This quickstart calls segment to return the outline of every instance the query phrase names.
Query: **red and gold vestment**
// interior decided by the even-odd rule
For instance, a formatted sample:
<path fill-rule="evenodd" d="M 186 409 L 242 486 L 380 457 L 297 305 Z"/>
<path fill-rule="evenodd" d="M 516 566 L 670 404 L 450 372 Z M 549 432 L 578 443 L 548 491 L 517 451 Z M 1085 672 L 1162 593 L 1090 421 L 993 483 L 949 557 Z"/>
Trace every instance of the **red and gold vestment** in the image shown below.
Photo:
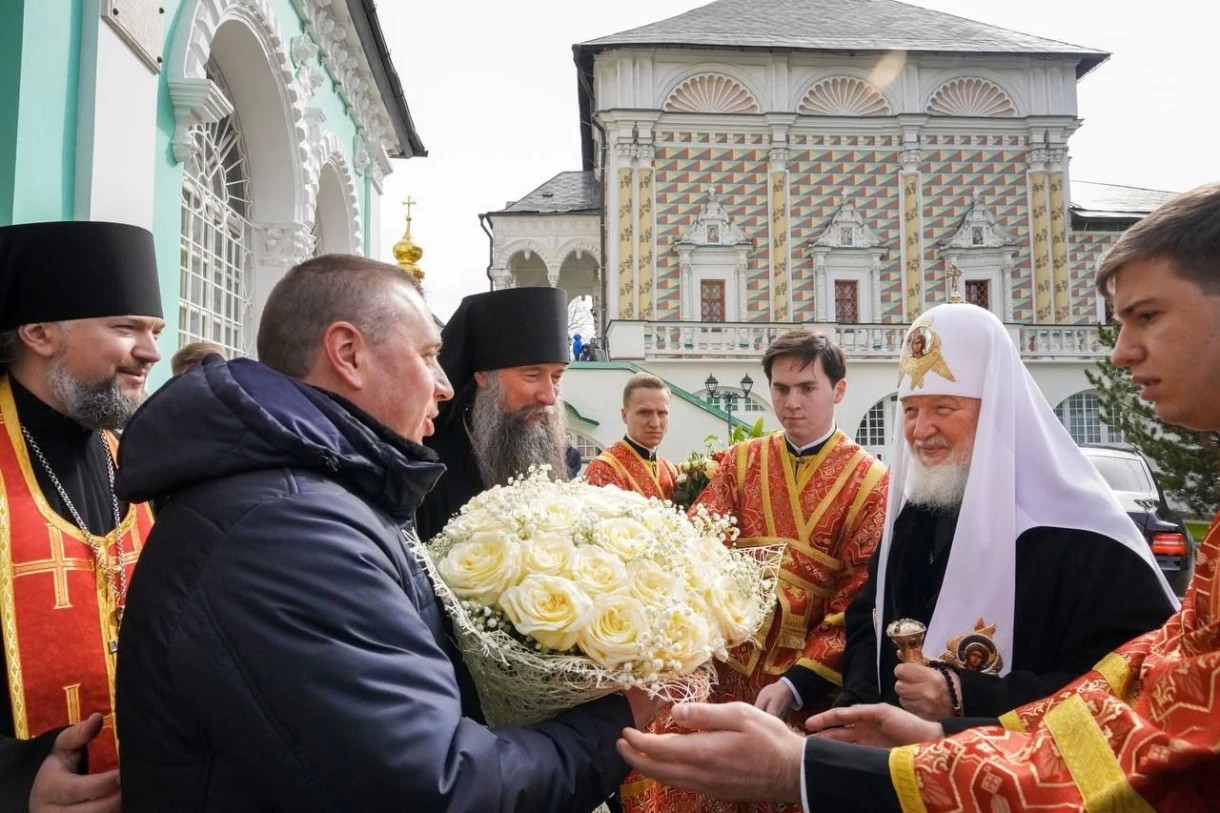
<path fill-rule="evenodd" d="M 77 525 L 52 511 L 36 479 L 18 421 L 8 378 L 0 376 L 0 634 L 4 647 L 3 658 L 15 736 L 23 740 L 80 721 L 97 711 L 106 716 L 102 734 L 89 745 L 89 768 L 94 773 L 117 767 L 117 739 L 114 723 L 115 646 L 118 633 L 115 598 L 110 581 L 97 568 L 92 551 Z M 122 536 L 123 563 L 128 579 L 152 524 L 152 514 L 145 505 L 131 505 L 115 530 L 99 541 L 114 566 Z"/>
<path fill-rule="evenodd" d="M 1084 809 L 1124 811 L 1172 810 L 1187 813 L 1220 810 L 1220 514 L 1198 552 L 1194 576 L 1181 610 L 1158 629 L 1136 638 L 1102 659 L 1093 670 L 1056 694 L 1014 710 L 1001 718 L 1002 728 L 974 729 L 938 742 L 894 749 L 890 757 L 890 772 L 904 809 L 911 812 L 1025 810 L 1059 813 Z"/>
<path fill-rule="evenodd" d="M 729 449 L 695 506 L 737 517 L 740 536 L 737 546 L 784 545 L 776 605 L 757 636 L 764 644 L 747 643 L 730 650 L 728 663 L 717 662 L 718 682 L 709 701 L 753 703 L 762 688 L 799 666 L 841 687 L 846 608 L 867 579 L 867 564 L 881 538 L 888 487 L 887 468 L 836 429 L 818 453 L 798 458 L 790 452 L 783 433 L 746 441 Z M 662 786 L 633 772 L 623 790 L 623 808 L 631 813 L 685 813 L 689 811 L 731 811 L 757 813 L 800 810 L 800 806 L 753 803 L 729 803 Z M 802 716 L 825 707 L 824 701 L 804 702 Z"/>
<path fill-rule="evenodd" d="M 598 486 L 611 485 L 649 497 L 665 500 L 672 496 L 678 471 L 675 465 L 657 455 L 655 462 L 647 461 L 624 440 L 619 440 L 604 451 L 588 465 L 583 476 L 586 482 Z"/>

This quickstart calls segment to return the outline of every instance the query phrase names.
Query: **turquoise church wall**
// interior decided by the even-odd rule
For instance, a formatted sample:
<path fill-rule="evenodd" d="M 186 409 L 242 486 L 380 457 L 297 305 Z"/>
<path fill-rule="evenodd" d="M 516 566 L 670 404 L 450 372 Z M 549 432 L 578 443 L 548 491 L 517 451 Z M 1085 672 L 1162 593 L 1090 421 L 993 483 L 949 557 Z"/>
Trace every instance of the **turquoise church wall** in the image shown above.
<path fill-rule="evenodd" d="M 75 164 L 81 22 L 81 0 L 8 0 L 0 4 L 0 193 L 0 224 L 70 219 L 74 209 Z"/>

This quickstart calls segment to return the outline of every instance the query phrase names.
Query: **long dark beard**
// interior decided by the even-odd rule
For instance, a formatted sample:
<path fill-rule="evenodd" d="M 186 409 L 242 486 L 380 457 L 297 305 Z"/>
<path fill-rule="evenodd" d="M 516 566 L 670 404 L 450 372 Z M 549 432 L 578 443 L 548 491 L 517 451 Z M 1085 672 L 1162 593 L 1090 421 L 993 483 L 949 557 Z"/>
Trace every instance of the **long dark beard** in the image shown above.
<path fill-rule="evenodd" d="M 48 381 L 51 391 L 64 407 L 68 416 L 85 427 L 96 430 L 107 429 L 114 430 L 122 428 L 147 397 L 144 390 L 135 395 L 127 393 L 119 386 L 116 375 L 98 382 L 82 382 L 71 375 L 64 367 L 60 358 L 54 358 L 48 367 Z"/>
<path fill-rule="evenodd" d="M 486 387 L 477 391 L 472 408 L 470 432 L 476 462 L 485 486 L 506 485 L 510 478 L 526 473 L 531 466 L 549 465 L 551 479 L 568 480 L 565 462 L 566 437 L 559 405 L 528 407 L 510 415 L 501 408 L 502 391 L 496 375 L 488 378 Z"/>

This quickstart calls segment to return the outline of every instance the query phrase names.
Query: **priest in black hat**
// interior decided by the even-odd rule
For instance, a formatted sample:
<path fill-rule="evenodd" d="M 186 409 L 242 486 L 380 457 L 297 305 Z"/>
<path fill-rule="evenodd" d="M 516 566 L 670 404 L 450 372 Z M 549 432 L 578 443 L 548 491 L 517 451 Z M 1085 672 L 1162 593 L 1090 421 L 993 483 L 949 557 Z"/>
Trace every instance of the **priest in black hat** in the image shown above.
<path fill-rule="evenodd" d="M 565 452 L 567 445 L 559 390 L 560 380 L 570 359 L 566 294 L 558 288 L 509 288 L 465 297 L 443 330 L 440 362 L 456 393 L 453 400 L 441 404 L 434 434 L 424 442 L 436 451 L 447 469 L 436 487 L 429 493 L 416 517 L 420 537 L 426 541 L 441 531 L 449 519 L 475 495 L 528 470 L 531 465 L 550 465 L 553 477 L 567 479 Z"/>
<path fill-rule="evenodd" d="M 160 356 L 155 342 L 164 326 L 152 234 L 132 225 L 91 222 L 51 222 L 0 227 L 0 625 L 8 690 L 0 701 L 0 810 L 69 810 L 88 801 L 90 810 L 118 811 L 117 743 L 112 704 L 117 639 L 131 571 L 153 520 L 146 506 L 121 503 L 114 492 L 116 434 L 145 398 L 148 372 Z"/>

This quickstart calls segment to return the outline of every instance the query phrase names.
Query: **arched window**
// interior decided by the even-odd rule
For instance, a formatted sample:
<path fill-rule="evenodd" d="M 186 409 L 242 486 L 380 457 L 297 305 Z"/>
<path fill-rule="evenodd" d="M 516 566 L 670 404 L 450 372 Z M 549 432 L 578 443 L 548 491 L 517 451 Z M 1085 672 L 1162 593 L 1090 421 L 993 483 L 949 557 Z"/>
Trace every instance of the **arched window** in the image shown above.
<path fill-rule="evenodd" d="M 604 448 L 593 439 L 580 433 L 573 432 L 572 437 L 573 445 L 580 452 L 582 463 L 586 464 L 601 454 Z"/>
<path fill-rule="evenodd" d="M 1125 440 L 1123 433 L 1102 422 L 1100 415 L 1099 400 L 1094 392 L 1081 392 L 1073 395 L 1061 402 L 1055 409 L 1055 414 L 1068 430 L 1076 444 L 1097 443 L 1119 443 Z"/>
<path fill-rule="evenodd" d="M 191 131 L 197 147 L 196 157 L 185 166 L 182 192 L 180 269 L 179 346 L 202 339 L 220 344 L 230 357 L 248 354 L 247 325 L 251 304 L 247 281 L 250 255 L 250 188 L 246 153 L 235 112 L 218 121 L 198 126 Z M 208 64 L 207 76 L 230 96 L 216 65 Z"/>
<path fill-rule="evenodd" d="M 896 411 L 897 405 L 897 395 L 892 395 L 873 404 L 862 419 L 855 436 L 855 442 L 879 460 L 884 460 L 888 455 L 894 431 L 897 427 Z"/>

